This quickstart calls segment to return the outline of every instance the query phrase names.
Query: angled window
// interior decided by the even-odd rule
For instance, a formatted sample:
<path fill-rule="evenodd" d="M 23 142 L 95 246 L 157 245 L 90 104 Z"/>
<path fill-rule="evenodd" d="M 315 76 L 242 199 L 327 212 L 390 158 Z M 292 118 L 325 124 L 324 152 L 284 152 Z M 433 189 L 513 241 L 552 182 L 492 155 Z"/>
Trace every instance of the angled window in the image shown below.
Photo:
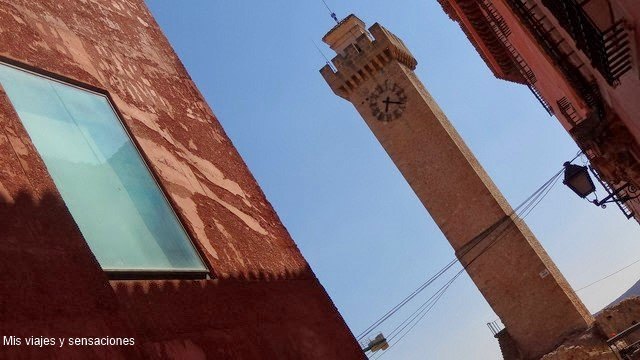
<path fill-rule="evenodd" d="M 114 277 L 144 277 L 165 274 L 206 274 L 207 270 L 194 246 L 111 105 L 105 96 L 5 65 L 0 63 L 0 82 L 45 164 L 71 214 L 103 269 Z"/>

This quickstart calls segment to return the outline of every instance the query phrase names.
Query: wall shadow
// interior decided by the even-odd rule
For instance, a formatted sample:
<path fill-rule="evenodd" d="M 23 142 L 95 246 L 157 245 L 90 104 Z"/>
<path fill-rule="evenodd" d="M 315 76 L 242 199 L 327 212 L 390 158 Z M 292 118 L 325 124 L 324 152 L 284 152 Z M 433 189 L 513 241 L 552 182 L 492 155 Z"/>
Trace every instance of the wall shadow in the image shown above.
<path fill-rule="evenodd" d="M 5 195 L 0 198 L 0 335 L 63 337 L 134 337 L 137 345 L 131 347 L 66 347 L 62 348 L 0 347 L 0 359 L 88 359 L 314 359 L 365 358 L 339 313 L 308 266 L 294 271 L 261 271 L 239 272 L 225 278 L 206 280 L 108 280 L 89 248 L 59 195 L 47 192 L 38 200 L 24 190 L 13 197 Z"/>
<path fill-rule="evenodd" d="M 20 191 L 16 195 L 4 194 L 0 198 L 0 337 L 15 336 L 25 339 L 31 336 L 58 337 L 78 337 L 133 336 L 133 332 L 122 313 L 114 293 L 59 195 L 54 193 L 45 193 L 37 200 L 26 191 Z M 36 359 L 49 358 L 72 359 L 139 359 L 139 350 L 129 347 L 46 347 L 26 346 L 24 339 L 20 346 L 0 346 L 0 359 Z"/>

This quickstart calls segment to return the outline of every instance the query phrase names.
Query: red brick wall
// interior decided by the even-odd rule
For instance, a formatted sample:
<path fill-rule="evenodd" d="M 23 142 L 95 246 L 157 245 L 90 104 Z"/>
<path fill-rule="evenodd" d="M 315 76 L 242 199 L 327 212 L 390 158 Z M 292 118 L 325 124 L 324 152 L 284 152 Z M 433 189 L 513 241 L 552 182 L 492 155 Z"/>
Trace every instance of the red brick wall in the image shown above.
<path fill-rule="evenodd" d="M 0 336 L 93 336 L 136 337 L 136 347 L 33 348 L 0 346 L 0 358 L 104 358 L 197 359 L 205 357 L 219 359 L 364 359 L 355 340 L 250 173 L 141 0 L 0 0 L 0 58 L 108 93 L 204 258 L 213 270 L 216 280 L 188 281 L 108 281 L 84 241 L 6 95 L 0 89 Z"/>

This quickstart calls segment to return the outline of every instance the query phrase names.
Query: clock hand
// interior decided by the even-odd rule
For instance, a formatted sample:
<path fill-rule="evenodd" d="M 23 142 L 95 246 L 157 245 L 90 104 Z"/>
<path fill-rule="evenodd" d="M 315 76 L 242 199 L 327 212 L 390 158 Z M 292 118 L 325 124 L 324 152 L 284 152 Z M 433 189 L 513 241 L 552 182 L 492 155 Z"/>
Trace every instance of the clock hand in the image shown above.
<path fill-rule="evenodd" d="M 388 112 L 389 108 L 390 98 L 388 95 L 386 99 L 384 102 L 386 104 L 385 111 L 386 112 Z"/>

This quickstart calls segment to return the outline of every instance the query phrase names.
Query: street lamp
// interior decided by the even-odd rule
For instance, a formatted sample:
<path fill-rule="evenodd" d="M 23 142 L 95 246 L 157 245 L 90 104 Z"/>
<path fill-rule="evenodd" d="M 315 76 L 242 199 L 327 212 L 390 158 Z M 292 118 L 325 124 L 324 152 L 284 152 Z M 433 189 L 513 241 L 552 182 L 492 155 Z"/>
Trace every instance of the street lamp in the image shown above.
<path fill-rule="evenodd" d="M 623 205 L 629 201 L 640 197 L 636 188 L 632 184 L 627 182 L 616 187 L 612 190 L 602 181 L 594 171 L 586 166 L 581 166 L 565 162 L 564 165 L 564 178 L 563 183 L 579 196 L 585 198 L 596 191 L 595 185 L 590 176 L 589 171 L 590 169 L 603 186 L 609 195 L 601 200 L 596 199 L 589 201 L 598 207 L 606 208 L 607 203 L 615 202 L 623 211 L 628 218 L 633 217 L 632 213 L 627 213 Z"/>
<path fill-rule="evenodd" d="M 567 186 L 579 196 L 583 198 L 595 192 L 596 188 L 589 174 L 587 166 L 581 166 L 572 164 L 569 162 L 564 162 L 564 178 L 563 183 Z"/>

